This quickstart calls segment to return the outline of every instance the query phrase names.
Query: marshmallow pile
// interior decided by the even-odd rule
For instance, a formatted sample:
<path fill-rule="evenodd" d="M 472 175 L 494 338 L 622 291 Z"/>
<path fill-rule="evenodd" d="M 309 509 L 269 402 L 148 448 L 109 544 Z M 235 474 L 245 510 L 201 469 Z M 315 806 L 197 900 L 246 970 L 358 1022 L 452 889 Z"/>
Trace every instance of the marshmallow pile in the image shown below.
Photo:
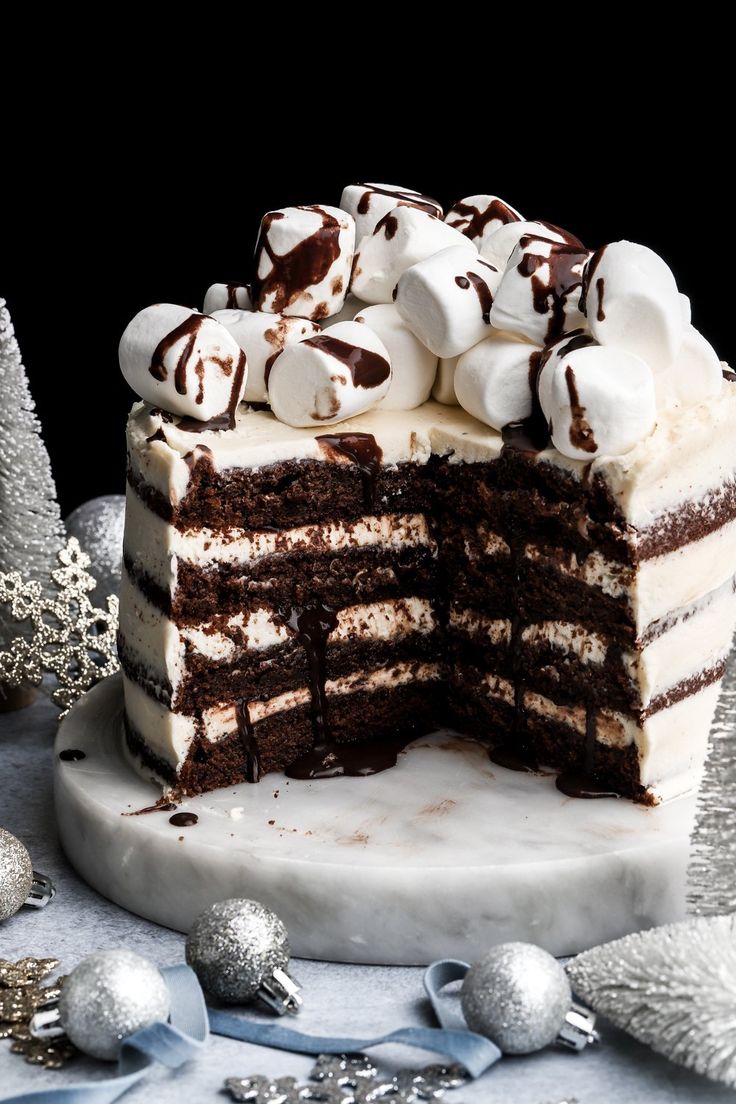
<path fill-rule="evenodd" d="M 534 420 L 545 423 L 553 444 L 564 455 L 579 460 L 626 453 L 653 430 L 659 410 L 693 404 L 718 393 L 722 383 L 721 363 L 711 346 L 691 325 L 689 304 L 664 261 L 649 248 L 621 240 L 591 253 L 575 236 L 547 222 L 529 221 L 497 195 L 474 195 L 458 201 L 445 215 L 438 200 L 395 184 L 353 184 L 344 189 L 339 206 L 305 205 L 269 211 L 261 221 L 251 284 L 213 284 L 206 293 L 202 312 L 166 303 L 144 309 L 128 324 L 119 346 L 124 377 L 141 397 L 164 409 L 222 429 L 231 424 L 238 402 L 268 403 L 277 419 L 296 427 L 333 424 L 379 406 L 388 410 L 411 410 L 433 396 L 442 403 L 457 404 L 495 430 Z"/>

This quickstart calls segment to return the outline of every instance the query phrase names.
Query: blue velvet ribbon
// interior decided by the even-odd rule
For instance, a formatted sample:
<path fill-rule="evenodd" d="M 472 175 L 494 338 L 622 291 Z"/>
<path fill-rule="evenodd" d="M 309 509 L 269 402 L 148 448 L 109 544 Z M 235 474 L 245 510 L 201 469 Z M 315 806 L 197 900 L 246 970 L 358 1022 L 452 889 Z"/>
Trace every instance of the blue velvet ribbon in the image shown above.
<path fill-rule="evenodd" d="M 171 995 L 171 1022 L 154 1024 L 131 1035 L 123 1044 L 115 1076 L 105 1081 L 33 1091 L 4 1099 L 6 1104 L 110 1104 L 144 1077 L 154 1063 L 159 1062 L 174 1069 L 195 1057 L 207 1040 L 209 1032 L 272 1048 L 307 1054 L 355 1052 L 388 1043 L 398 1043 L 439 1054 L 461 1064 L 473 1078 L 480 1076 L 501 1057 L 501 1051 L 489 1039 L 469 1031 L 461 1017 L 440 994 L 449 983 L 463 979 L 468 964 L 454 960 L 444 960 L 431 965 L 425 973 L 424 986 L 439 1023 L 439 1028 L 404 1027 L 378 1037 L 324 1037 L 307 1034 L 277 1023 L 255 1022 L 222 1010 L 210 1010 L 209 1018 L 199 983 L 189 967 L 182 965 L 161 970 Z"/>

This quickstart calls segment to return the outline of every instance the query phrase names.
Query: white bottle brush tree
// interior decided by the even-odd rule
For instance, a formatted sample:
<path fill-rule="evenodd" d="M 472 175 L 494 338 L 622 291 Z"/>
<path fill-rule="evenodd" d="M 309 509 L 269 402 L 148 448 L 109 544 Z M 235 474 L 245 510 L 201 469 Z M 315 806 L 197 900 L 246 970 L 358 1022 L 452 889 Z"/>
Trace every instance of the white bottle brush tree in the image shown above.
<path fill-rule="evenodd" d="M 50 574 L 65 538 L 51 467 L 10 316 L 4 300 L 0 299 L 0 393 L 2 400 L 0 411 L 0 573 L 17 571 L 25 578 L 37 581 L 46 594 L 52 590 Z M 13 619 L 7 607 L 0 602 L 0 650 L 24 632 L 24 626 Z M 0 681 L 0 709 L 7 696 Z"/>

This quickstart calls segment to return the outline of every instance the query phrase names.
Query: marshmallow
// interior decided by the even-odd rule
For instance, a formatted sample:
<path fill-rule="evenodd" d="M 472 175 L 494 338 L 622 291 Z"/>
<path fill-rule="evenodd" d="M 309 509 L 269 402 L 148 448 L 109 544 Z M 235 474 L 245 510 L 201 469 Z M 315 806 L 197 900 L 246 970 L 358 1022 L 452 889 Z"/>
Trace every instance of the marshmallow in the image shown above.
<path fill-rule="evenodd" d="M 521 334 L 540 345 L 555 339 L 565 332 L 584 326 L 585 320 L 579 309 L 583 272 L 589 254 L 574 245 L 562 244 L 545 237 L 525 235 L 521 238 L 514 250 L 498 287 L 491 312 L 491 323 L 496 328 Z"/>
<path fill-rule="evenodd" d="M 448 358 L 462 354 L 487 336 L 494 294 L 503 275 L 493 266 L 465 247 L 451 246 L 406 269 L 398 281 L 395 303 L 400 315 L 423 344 L 439 357 Z"/>
<path fill-rule="evenodd" d="M 353 417 L 373 407 L 385 397 L 390 387 L 392 371 L 388 352 L 379 338 L 369 326 L 355 322 L 342 322 L 322 333 L 287 347 L 275 361 L 269 380 L 269 399 L 274 413 L 282 422 L 297 427 L 330 424 Z"/>
<path fill-rule="evenodd" d="M 344 305 L 338 313 L 325 320 L 321 324 L 322 331 L 327 329 L 333 325 L 345 321 L 352 321 L 358 313 L 368 306 L 368 305 L 350 292 L 346 297 Z"/>
<path fill-rule="evenodd" d="M 594 255 L 586 267 L 584 305 L 590 330 L 600 344 L 627 351 L 644 359 L 654 372 L 662 371 L 674 361 L 683 339 L 683 307 L 673 274 L 664 261 L 650 248 L 626 241 L 620 241 L 602 247 Z"/>
<path fill-rule="evenodd" d="M 425 211 L 405 206 L 398 206 L 382 218 L 371 235 L 363 237 L 359 244 L 353 268 L 351 291 L 368 303 L 390 303 L 399 278 L 406 269 L 434 254 L 453 245 L 462 246 L 470 253 L 478 253 L 471 241 L 459 232 Z"/>
<path fill-rule="evenodd" d="M 566 335 L 547 350 L 538 381 L 538 396 L 543 411 L 548 421 L 553 442 L 558 451 L 570 458 L 590 461 L 598 456 L 613 456 L 627 453 L 654 429 L 656 413 L 654 381 L 650 368 L 643 359 L 622 349 L 598 345 L 593 338 L 582 332 Z"/>
<path fill-rule="evenodd" d="M 317 323 L 299 317 L 244 310 L 219 310 L 212 316 L 227 328 L 247 357 L 248 377 L 243 397 L 246 402 L 265 402 L 268 398 L 268 380 L 272 366 L 286 345 L 294 343 L 321 332 Z"/>
<path fill-rule="evenodd" d="M 445 222 L 460 231 L 478 247 L 483 239 L 488 237 L 504 225 L 521 221 L 522 215 L 495 195 L 475 195 L 462 199 L 455 203 L 445 216 Z"/>
<path fill-rule="evenodd" d="M 508 333 L 492 332 L 485 339 L 459 357 L 455 373 L 454 386 L 459 405 L 478 420 L 499 430 L 509 423 L 522 421 L 532 414 L 531 360 L 540 353 L 538 348 Z"/>
<path fill-rule="evenodd" d="M 489 227 L 484 234 L 478 247 L 481 256 L 502 271 L 508 266 L 510 258 L 522 237 L 529 236 L 536 236 L 564 244 L 579 245 L 582 251 L 583 247 L 573 235 L 548 223 L 537 221 L 518 221 L 508 223 L 496 228 Z"/>
<path fill-rule="evenodd" d="M 691 302 L 688 296 L 682 293 L 679 293 L 683 324 L 684 327 L 690 326 L 691 321 Z"/>
<path fill-rule="evenodd" d="M 188 416 L 204 422 L 227 413 L 232 418 L 246 383 L 246 357 L 235 340 L 223 325 L 211 317 L 179 305 L 157 304 L 141 310 L 126 327 L 119 344 L 120 367 L 127 382 L 140 397 L 170 413 Z"/>
<path fill-rule="evenodd" d="M 392 380 L 387 394 L 380 404 L 383 409 L 400 410 L 411 410 L 425 402 L 429 397 L 437 370 L 437 356 L 424 346 L 403 321 L 396 307 L 392 304 L 379 304 L 364 308 L 355 318 L 356 322 L 368 325 L 378 336 L 388 351 L 392 367 Z"/>
<path fill-rule="evenodd" d="M 339 206 L 354 218 L 356 225 L 356 245 L 365 236 L 371 234 L 382 217 L 399 205 L 417 208 L 442 219 L 443 211 L 441 204 L 433 198 L 412 190 L 393 185 L 365 183 L 348 185 L 343 191 Z"/>
<path fill-rule="evenodd" d="M 688 324 L 678 353 L 673 363 L 662 371 L 655 371 L 654 376 L 658 407 L 663 408 L 674 404 L 693 405 L 720 392 L 723 380 L 721 363 L 716 352 L 710 344 L 693 326 Z"/>
<path fill-rule="evenodd" d="M 247 284 L 231 283 L 220 283 L 211 285 L 205 295 L 202 313 L 210 314 L 223 309 L 235 309 L 248 310 L 252 309 L 251 285 Z"/>
<path fill-rule="evenodd" d="M 454 380 L 458 357 L 442 358 L 438 359 L 437 373 L 432 391 L 432 397 L 437 401 L 446 405 L 459 405 L 455 391 Z"/>
<path fill-rule="evenodd" d="M 351 216 L 338 208 L 313 205 L 284 208 L 267 213 L 262 220 L 256 248 L 256 278 L 253 283 L 254 304 L 258 310 L 300 316 L 315 320 L 331 316 L 341 310 L 348 288 L 355 242 L 355 226 Z"/>

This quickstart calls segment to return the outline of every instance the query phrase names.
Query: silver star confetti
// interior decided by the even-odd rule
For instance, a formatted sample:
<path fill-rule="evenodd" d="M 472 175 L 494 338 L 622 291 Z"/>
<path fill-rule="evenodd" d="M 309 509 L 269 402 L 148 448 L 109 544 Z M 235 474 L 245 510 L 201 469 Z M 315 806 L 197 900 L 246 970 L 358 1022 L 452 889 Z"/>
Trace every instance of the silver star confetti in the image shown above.
<path fill-rule="evenodd" d="M 97 681 L 117 671 L 116 637 L 118 625 L 118 598 L 112 594 L 106 598 L 107 611 L 93 607 L 88 594 L 95 588 L 95 580 L 86 570 L 91 561 L 74 537 L 58 553 L 59 566 L 51 572 L 51 579 L 58 593 L 56 598 L 47 598 L 39 581 L 25 579 L 17 572 L 0 573 L 0 605 L 9 606 L 12 618 L 24 627 L 25 634 L 15 638 L 7 649 L 0 652 L 0 681 L 11 687 L 18 687 L 23 683 L 40 684 L 45 671 L 56 675 L 57 685 L 51 697 L 64 712 Z"/>
<path fill-rule="evenodd" d="M 298 1085 L 294 1078 L 287 1077 L 274 1080 L 260 1075 L 254 1075 L 247 1078 L 230 1078 L 225 1083 L 226 1089 L 239 1104 L 363 1104 L 421 1104 L 442 1099 L 446 1091 L 460 1087 L 467 1081 L 467 1076 L 461 1066 L 434 1065 L 418 1069 L 400 1070 L 394 1077 L 384 1078 L 365 1054 L 340 1054 L 336 1055 L 320 1055 L 310 1074 L 311 1084 Z"/>

